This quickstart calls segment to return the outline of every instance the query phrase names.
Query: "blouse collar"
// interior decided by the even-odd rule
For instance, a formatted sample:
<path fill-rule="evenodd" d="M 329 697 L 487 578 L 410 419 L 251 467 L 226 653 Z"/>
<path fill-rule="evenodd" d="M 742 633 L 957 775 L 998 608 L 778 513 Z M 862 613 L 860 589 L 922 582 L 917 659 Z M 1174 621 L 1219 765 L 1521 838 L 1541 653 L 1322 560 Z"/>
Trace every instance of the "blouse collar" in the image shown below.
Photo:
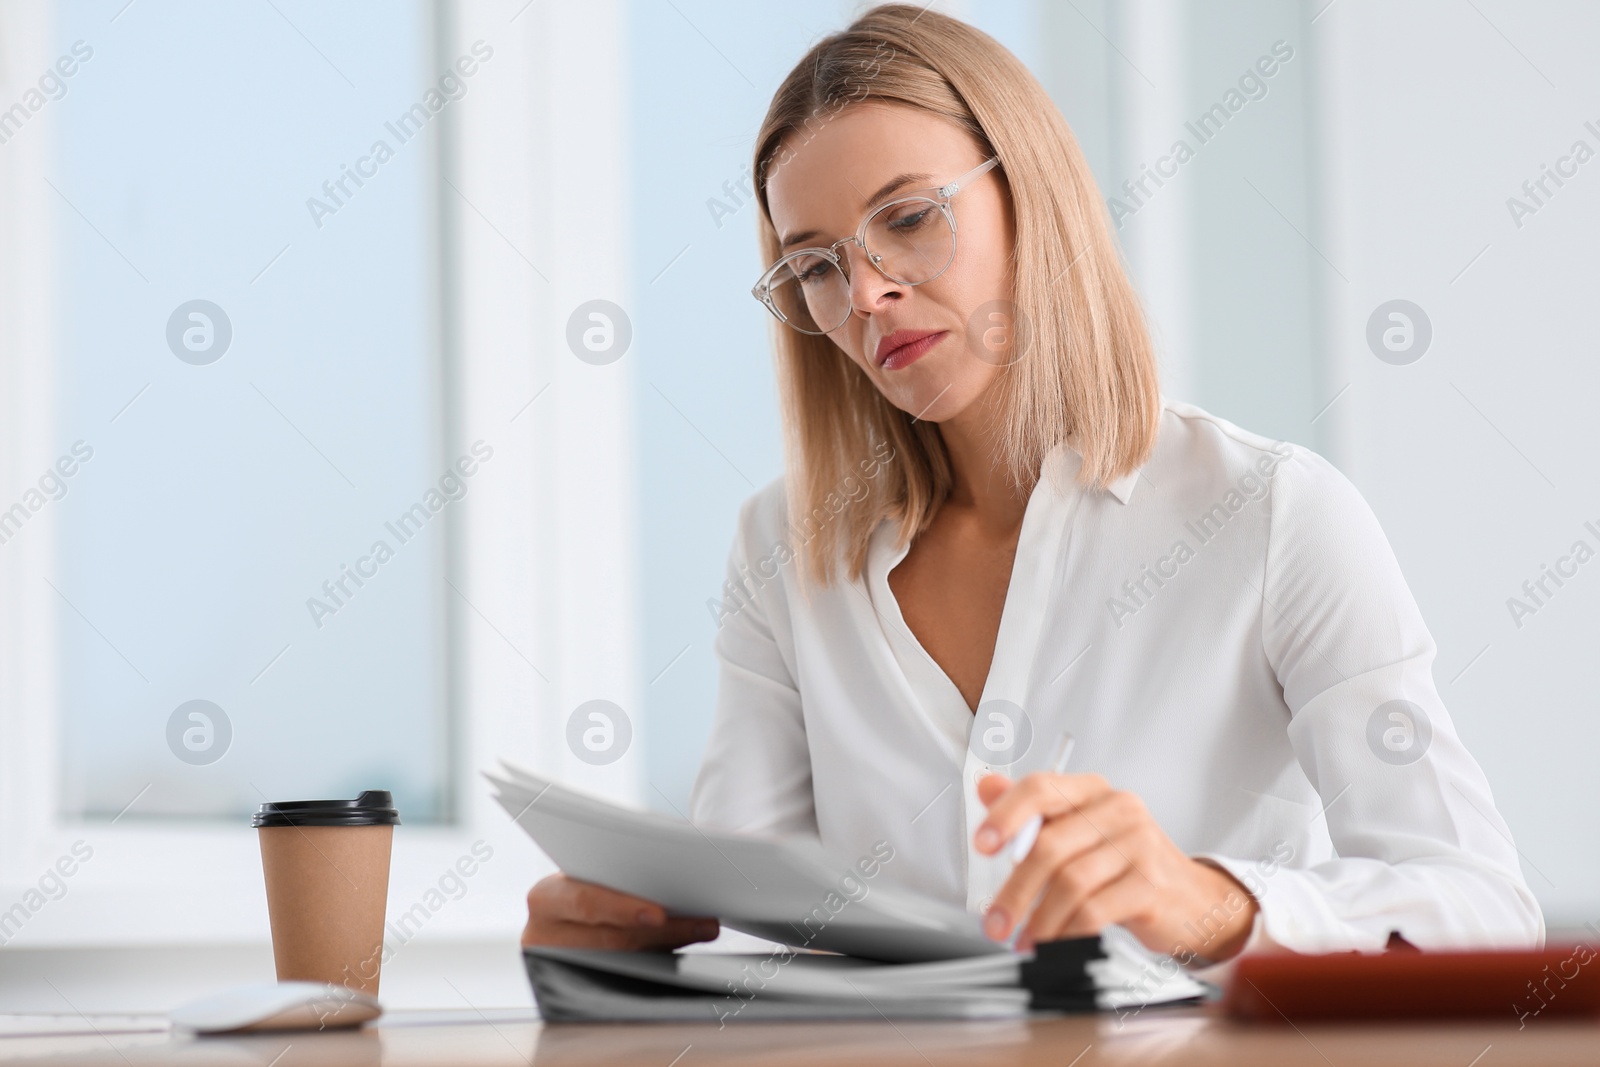
<path fill-rule="evenodd" d="M 1041 466 L 1041 471 L 1044 476 L 1052 478 L 1057 492 L 1068 492 L 1076 488 L 1076 476 L 1082 465 L 1082 454 L 1070 444 L 1062 442 L 1048 452 Z M 1105 490 L 1120 503 L 1126 505 L 1131 497 L 1143 467 L 1141 466 L 1108 483 Z"/>

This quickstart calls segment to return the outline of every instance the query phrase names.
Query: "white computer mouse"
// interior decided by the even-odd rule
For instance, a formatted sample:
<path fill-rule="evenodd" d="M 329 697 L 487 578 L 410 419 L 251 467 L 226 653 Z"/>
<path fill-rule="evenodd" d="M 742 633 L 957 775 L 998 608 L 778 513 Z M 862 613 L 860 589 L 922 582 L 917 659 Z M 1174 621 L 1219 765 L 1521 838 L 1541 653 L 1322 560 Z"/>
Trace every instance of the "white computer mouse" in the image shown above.
<path fill-rule="evenodd" d="M 168 1013 L 174 1026 L 199 1033 L 307 1029 L 331 1029 L 352 1027 L 377 1017 L 383 1010 L 375 997 L 339 985 L 309 982 L 293 981 L 242 986 L 187 1002 Z"/>

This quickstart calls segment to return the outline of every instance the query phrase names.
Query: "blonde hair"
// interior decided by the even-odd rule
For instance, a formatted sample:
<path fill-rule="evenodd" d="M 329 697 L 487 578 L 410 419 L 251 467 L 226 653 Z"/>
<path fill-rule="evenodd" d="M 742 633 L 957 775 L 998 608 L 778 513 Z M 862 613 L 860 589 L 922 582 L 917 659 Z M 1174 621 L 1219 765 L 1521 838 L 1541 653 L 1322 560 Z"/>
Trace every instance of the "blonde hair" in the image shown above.
<path fill-rule="evenodd" d="M 1138 300 L 1127 277 L 1093 176 L 1064 118 L 1026 67 L 994 39 L 963 22 L 907 4 L 872 8 L 847 29 L 817 43 L 779 86 L 757 138 L 754 170 L 762 254 L 770 264 L 780 253 L 768 206 L 766 180 L 818 127 L 849 106 L 873 100 L 932 112 L 966 129 L 985 156 L 997 156 L 1014 217 L 1013 296 L 1017 321 L 1031 328 L 1031 342 L 995 381 L 996 439 L 1003 471 L 1019 488 L 1032 489 L 1046 453 L 1067 440 L 1083 457 L 1078 479 L 1084 486 L 1103 486 L 1142 464 L 1154 445 L 1161 405 L 1155 356 Z M 826 336 L 809 336 L 775 323 L 777 359 L 786 433 L 790 530 L 806 572 L 826 586 L 843 563 L 851 579 L 861 576 L 873 532 L 885 518 L 898 521 L 901 544 L 925 529 L 950 491 L 953 472 L 938 429 L 894 407 L 851 359 Z"/>

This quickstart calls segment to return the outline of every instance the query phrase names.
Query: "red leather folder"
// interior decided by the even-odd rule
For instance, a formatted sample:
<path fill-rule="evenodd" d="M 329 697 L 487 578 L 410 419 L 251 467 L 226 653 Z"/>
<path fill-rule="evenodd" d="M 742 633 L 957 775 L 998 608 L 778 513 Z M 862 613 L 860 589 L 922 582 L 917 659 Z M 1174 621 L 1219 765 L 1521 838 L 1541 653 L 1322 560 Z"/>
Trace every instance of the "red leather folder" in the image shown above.
<path fill-rule="evenodd" d="M 1600 1016 L 1600 950 L 1579 943 L 1529 951 L 1391 951 L 1380 954 L 1343 953 L 1323 955 L 1265 954 L 1241 958 L 1225 991 L 1221 1009 L 1228 1015 L 1243 1020 L 1280 1023 L 1340 1019 L 1463 1018 L 1531 1022 L 1534 1018 Z"/>

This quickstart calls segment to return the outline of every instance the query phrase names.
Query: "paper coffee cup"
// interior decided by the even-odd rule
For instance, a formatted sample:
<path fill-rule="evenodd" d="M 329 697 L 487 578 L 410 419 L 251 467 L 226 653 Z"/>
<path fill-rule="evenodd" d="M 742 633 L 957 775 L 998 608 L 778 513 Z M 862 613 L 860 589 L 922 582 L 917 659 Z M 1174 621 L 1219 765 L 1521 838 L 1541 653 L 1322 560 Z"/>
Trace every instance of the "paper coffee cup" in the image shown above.
<path fill-rule="evenodd" d="M 333 983 L 376 996 L 378 991 L 393 829 L 400 821 L 389 791 L 368 790 L 353 800 L 300 801 L 262 804 L 251 820 L 259 835 L 278 981 L 313 981 Z"/>

